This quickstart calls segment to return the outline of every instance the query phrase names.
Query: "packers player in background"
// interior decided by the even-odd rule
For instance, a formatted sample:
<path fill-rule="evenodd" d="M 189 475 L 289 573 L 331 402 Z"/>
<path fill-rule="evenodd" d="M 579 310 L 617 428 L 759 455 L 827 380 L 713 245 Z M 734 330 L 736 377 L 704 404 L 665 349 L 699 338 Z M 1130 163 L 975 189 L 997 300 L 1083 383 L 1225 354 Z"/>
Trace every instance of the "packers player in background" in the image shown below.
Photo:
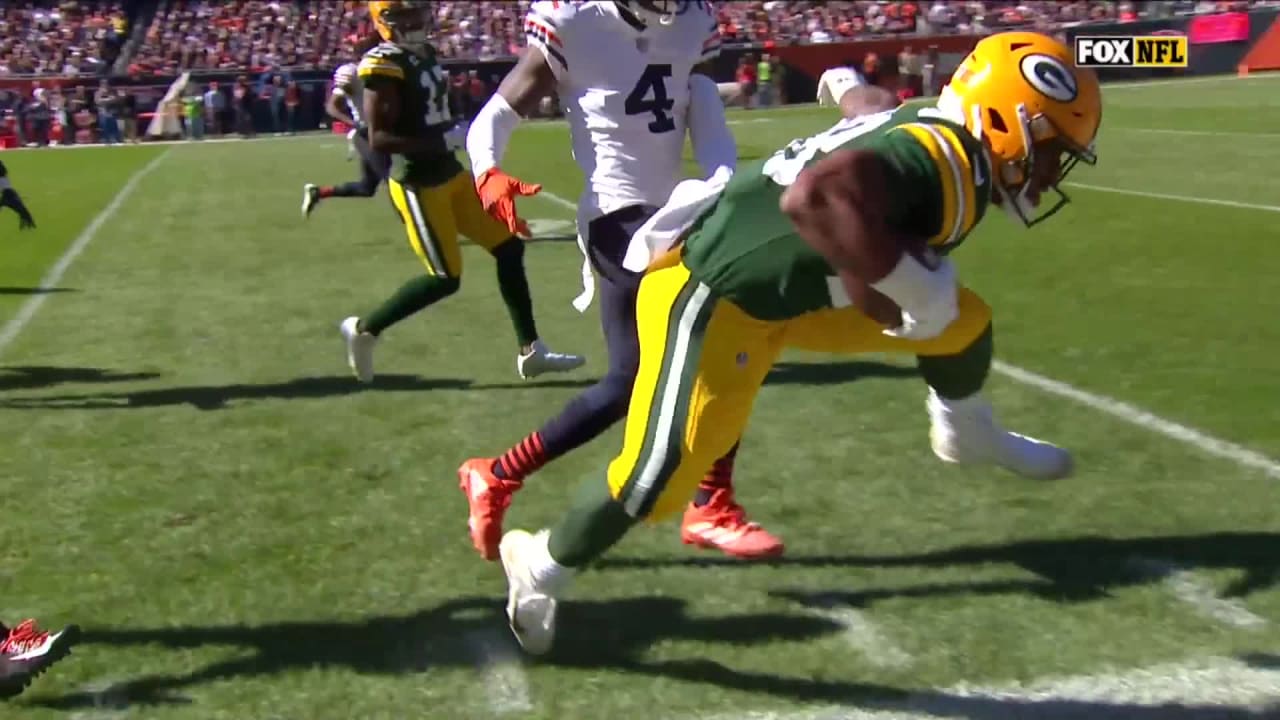
<path fill-rule="evenodd" d="M 681 197 L 681 189 L 641 233 L 654 253 L 637 298 L 640 367 L 628 412 L 622 450 L 603 472 L 590 479 L 558 524 L 535 535 L 517 529 L 504 534 L 499 550 L 509 584 L 508 615 L 515 635 L 529 653 L 546 652 L 554 639 L 556 604 L 577 571 L 609 549 L 639 520 L 658 521 L 684 506 L 708 463 L 732 447 L 746 425 L 755 396 L 784 345 L 841 353 L 890 352 L 914 354 L 929 390 L 926 404 L 933 452 L 946 462 L 995 464 L 1029 477 L 1049 479 L 1069 475 L 1072 456 L 1060 447 L 1004 430 L 981 392 L 994 356 L 990 309 L 974 292 L 959 286 L 947 254 L 961 244 L 994 202 L 1027 227 L 1052 215 L 1068 201 L 1058 186 L 1076 162 L 1095 163 L 1093 147 L 1101 116 L 1101 93 L 1093 71 L 1074 67 L 1072 52 L 1060 42 L 1037 33 L 1007 32 L 984 38 L 964 60 L 934 107 L 906 107 L 844 119 L 818 135 L 792 143 L 769 158 L 739 169 L 724 189 L 704 197 Z M 658 231 L 667 221 L 687 231 L 664 244 Z"/>
<path fill-rule="evenodd" d="M 724 106 L 709 68 L 722 43 L 708 4 L 645 0 L 620 0 L 573 3 L 541 1 L 532 4 L 525 22 L 528 44 L 521 58 L 472 123 L 467 140 L 473 173 L 487 209 L 514 230 L 521 222 L 515 213 L 514 196 L 527 185 L 505 173 L 499 165 L 512 132 L 546 95 L 557 93 L 568 117 L 574 157 L 587 178 L 578 206 L 579 243 L 590 264 L 584 271 L 588 290 L 574 305 L 584 311 L 596 285 L 599 289 L 601 323 L 610 362 L 606 375 L 572 399 L 557 414 L 498 457 L 472 458 L 459 467 L 460 488 L 469 501 L 469 527 L 473 543 L 485 559 L 497 560 L 504 514 L 526 479 L 544 465 L 593 440 L 625 416 L 639 363 L 635 308 L 642 272 L 625 269 L 622 264 L 635 232 L 659 210 L 683 176 L 683 151 L 687 132 L 703 175 L 727 178 L 737 164 L 737 146 L 726 124 Z M 735 497 L 733 479 L 736 446 L 710 464 L 683 516 L 681 541 L 746 559 L 774 557 L 785 551 L 783 541 L 749 518 Z"/>
<path fill-rule="evenodd" d="M 302 205 L 302 215 L 307 219 L 323 199 L 334 197 L 352 197 L 369 198 L 375 195 L 379 186 L 388 175 L 391 167 L 391 157 L 375 151 L 369 146 L 367 125 L 363 122 L 362 101 L 363 88 L 358 73 L 357 63 L 346 63 L 335 69 L 330 93 L 325 103 L 326 114 L 351 128 L 347 135 L 349 144 L 348 160 L 353 154 L 360 159 L 361 179 L 339 185 L 318 185 L 310 183 L 305 184 Z"/>
<path fill-rule="evenodd" d="M 455 125 L 449 108 L 447 79 L 428 40 L 432 3 L 397 0 L 377 0 L 367 3 L 372 21 L 384 42 L 366 52 L 357 66 L 357 75 L 364 87 L 363 106 L 371 149 L 393 157 L 393 172 L 387 183 L 391 200 L 406 228 L 409 242 L 427 270 L 426 274 L 408 281 L 380 306 L 366 315 L 349 317 L 340 324 L 350 367 L 360 382 L 371 382 L 374 374 L 373 350 L 382 331 L 456 292 L 460 285 L 462 266 L 459 232 L 490 253 L 496 261 L 499 288 L 515 328 L 519 347 L 516 366 L 522 378 L 575 369 L 586 361 L 580 356 L 552 352 L 538 337 L 524 261 L 524 243 L 484 211 L 471 179 L 449 147 L 446 134 Z"/>
<path fill-rule="evenodd" d="M 35 229 L 36 225 L 33 217 L 26 207 L 17 191 L 13 187 L 4 164 L 0 161 L 0 207 L 10 207 L 18 216 L 18 226 L 20 230 Z"/>

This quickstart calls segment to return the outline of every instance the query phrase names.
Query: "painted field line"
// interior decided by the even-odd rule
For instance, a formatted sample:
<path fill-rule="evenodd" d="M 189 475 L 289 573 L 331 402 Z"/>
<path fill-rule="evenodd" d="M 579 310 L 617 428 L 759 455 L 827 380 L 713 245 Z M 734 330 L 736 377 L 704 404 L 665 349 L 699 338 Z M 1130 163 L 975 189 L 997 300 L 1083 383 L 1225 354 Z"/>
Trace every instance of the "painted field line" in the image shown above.
<path fill-rule="evenodd" d="M 40 281 L 37 292 L 21 305 L 18 311 L 0 330 L 0 355 L 30 322 L 50 295 L 47 291 L 57 286 L 70 266 L 83 252 L 93 240 L 102 226 L 114 216 L 133 192 L 141 180 L 153 171 L 168 155 L 171 150 L 166 150 L 154 158 L 130 177 L 105 208 L 96 215 L 74 240 Z"/>
<path fill-rule="evenodd" d="M 842 634 L 847 643 L 862 656 L 867 663 L 876 667 L 888 669 L 900 669 L 908 667 L 914 662 L 914 658 L 895 643 L 864 613 L 854 608 L 834 605 L 829 607 L 808 607 L 807 610 L 814 615 L 839 625 L 842 629 Z"/>
<path fill-rule="evenodd" d="M 1131 424 L 1159 434 L 1217 457 L 1229 460 L 1243 466 L 1259 470 L 1274 478 L 1280 479 L 1280 462 L 1267 456 L 1234 443 L 1217 438 L 1184 425 L 1165 419 L 1131 404 L 1083 390 L 1071 385 L 996 359 L 992 365 L 995 371 L 1015 381 L 1076 402 Z M 576 210 L 575 203 L 544 190 L 539 196 L 568 209 Z M 1258 206 L 1263 209 L 1280 211 L 1280 207 Z M 1171 196 L 1171 199 L 1185 199 L 1180 196 Z"/>
<path fill-rule="evenodd" d="M 1188 85 L 1210 83 L 1224 83 L 1275 80 L 1280 80 L 1280 73 L 1260 73 L 1241 77 L 1232 75 L 1216 75 L 1185 78 L 1174 78 L 1159 80 L 1111 83 L 1106 83 L 1102 85 L 1104 96 L 1107 91 L 1170 85 Z"/>
<path fill-rule="evenodd" d="M 475 655 L 475 664 L 481 676 L 483 690 L 490 712 L 496 715 L 527 713 L 534 710 L 530 695 L 528 679 L 524 671 L 520 653 L 512 646 L 513 640 L 505 630 L 479 631 L 467 633 L 464 638 L 468 646 Z"/>
<path fill-rule="evenodd" d="M 1258 203 L 1251 203 L 1220 199 L 1136 190 L 1076 182 L 1066 182 L 1066 186 L 1094 191 L 1173 201 L 1255 210 L 1270 212 L 1280 212 L 1280 205 L 1273 205 Z"/>
<path fill-rule="evenodd" d="M 912 692 L 902 699 L 850 699 L 847 704 L 774 712 L 739 712 L 697 717 L 693 720 L 917 720 L 951 718 L 974 720 L 1234 720 L 1274 718 L 1280 709 L 1280 668 L 1273 658 L 1261 658 L 1253 663 L 1231 658 L 1211 658 L 1200 661 L 1097 674 L 995 686 L 959 685 L 948 689 Z"/>
<path fill-rule="evenodd" d="M 1220 439 L 1181 424 L 1160 417 L 1133 405 L 1105 396 L 1092 393 L 1068 384 L 995 359 L 992 367 L 995 371 L 1018 382 L 1076 402 L 1136 426 L 1146 429 L 1207 453 L 1262 472 L 1280 480 L 1280 462 L 1262 454 L 1231 442 Z"/>
<path fill-rule="evenodd" d="M 1268 132 L 1193 130 L 1165 128 L 1123 127 L 1110 127 L 1105 130 L 1106 133 L 1117 132 L 1126 132 L 1144 134 L 1161 134 L 1237 138 L 1280 138 L 1280 133 Z"/>
<path fill-rule="evenodd" d="M 1245 629 L 1256 629 L 1267 625 L 1267 620 L 1250 611 L 1240 599 L 1220 597 L 1214 587 L 1192 570 L 1159 558 L 1135 557 L 1129 563 L 1143 576 L 1159 580 L 1172 595 L 1202 617 L 1233 627 Z"/>

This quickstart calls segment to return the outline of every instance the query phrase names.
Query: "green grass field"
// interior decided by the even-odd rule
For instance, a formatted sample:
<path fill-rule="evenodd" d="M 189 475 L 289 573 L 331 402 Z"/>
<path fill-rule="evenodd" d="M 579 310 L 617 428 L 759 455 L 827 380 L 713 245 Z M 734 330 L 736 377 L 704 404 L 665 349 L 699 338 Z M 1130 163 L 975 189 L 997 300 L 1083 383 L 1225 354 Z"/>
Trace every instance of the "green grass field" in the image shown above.
<path fill-rule="evenodd" d="M 187 145 L 4 153 L 4 160 L 41 226 L 19 236 L 12 214 L 0 215 L 0 498 L 0 619 L 82 624 L 86 642 L 0 717 L 102 719 L 583 718 L 850 720 L 854 718 L 1280 718 L 1280 292 L 1280 91 L 1280 77 L 1256 79 L 1108 87 L 1099 166 L 1076 171 L 1071 208 L 1030 232 L 994 216 L 957 253 L 962 276 L 995 307 L 1000 372 L 989 387 L 1005 425 L 1073 448 L 1079 473 L 1053 485 L 936 462 L 928 448 L 923 388 L 905 358 L 787 355 L 761 396 L 738 466 L 741 501 L 789 544 L 786 558 L 766 566 L 732 562 L 680 545 L 675 523 L 637 531 L 576 587 L 551 658 L 522 662 L 504 624 L 504 575 L 471 550 L 454 470 L 465 457 L 501 452 L 602 372 L 604 359 L 597 317 L 572 310 L 581 258 L 572 242 L 535 242 L 527 254 L 543 335 L 556 347 L 590 355 L 578 373 L 525 383 L 514 373 L 515 348 L 487 256 L 468 246 L 462 293 L 386 334 L 373 387 L 360 388 L 346 370 L 336 323 L 375 304 L 419 269 L 386 199 L 329 201 L 306 223 L 297 210 L 303 182 L 340 183 L 356 176 L 339 136 Z M 542 234 L 572 234 L 572 202 L 582 185 L 562 122 L 519 129 L 506 166 L 547 190 L 521 207 Z M 518 497 L 507 526 L 539 527 L 556 519 L 576 484 L 600 469 L 620 443 L 617 430 L 541 472 Z M 804 108 L 730 114 L 745 159 L 830 125 L 830 112 Z M 80 252 L 53 288 L 41 282 L 75 242 Z"/>

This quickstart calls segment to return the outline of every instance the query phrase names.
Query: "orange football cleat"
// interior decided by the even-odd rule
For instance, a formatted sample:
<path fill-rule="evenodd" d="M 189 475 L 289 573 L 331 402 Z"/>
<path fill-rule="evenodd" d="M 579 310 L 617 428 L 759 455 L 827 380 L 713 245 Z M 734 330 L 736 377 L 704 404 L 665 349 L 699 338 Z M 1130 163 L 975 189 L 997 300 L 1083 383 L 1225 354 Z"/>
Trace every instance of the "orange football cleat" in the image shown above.
<path fill-rule="evenodd" d="M 785 550 L 783 542 L 756 523 L 747 521 L 745 510 L 735 502 L 731 489 L 719 489 L 712 494 L 707 504 L 699 507 L 691 503 L 684 514 L 681 534 L 683 543 L 711 549 L 716 549 L 728 555 L 744 559 L 758 559 L 781 556 Z"/>
<path fill-rule="evenodd" d="M 511 502 L 513 493 L 521 487 L 521 483 L 499 478 L 492 471 L 494 460 L 490 458 L 472 458 L 458 468 L 459 486 L 469 503 L 469 531 L 474 546 L 485 560 L 493 561 L 499 559 L 499 546 L 503 533 L 502 524 L 505 513 Z"/>

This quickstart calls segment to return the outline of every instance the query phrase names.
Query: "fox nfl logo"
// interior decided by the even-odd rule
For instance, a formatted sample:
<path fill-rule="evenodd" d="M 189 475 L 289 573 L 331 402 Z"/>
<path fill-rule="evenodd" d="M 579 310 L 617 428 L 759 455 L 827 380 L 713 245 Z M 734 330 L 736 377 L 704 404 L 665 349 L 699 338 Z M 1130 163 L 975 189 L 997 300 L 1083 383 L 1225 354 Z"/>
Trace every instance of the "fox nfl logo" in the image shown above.
<path fill-rule="evenodd" d="M 1088 67 L 1180 68 L 1188 66 L 1188 39 L 1184 36 L 1157 35 L 1153 36 L 1079 36 L 1074 39 L 1075 62 L 1077 66 Z"/>

